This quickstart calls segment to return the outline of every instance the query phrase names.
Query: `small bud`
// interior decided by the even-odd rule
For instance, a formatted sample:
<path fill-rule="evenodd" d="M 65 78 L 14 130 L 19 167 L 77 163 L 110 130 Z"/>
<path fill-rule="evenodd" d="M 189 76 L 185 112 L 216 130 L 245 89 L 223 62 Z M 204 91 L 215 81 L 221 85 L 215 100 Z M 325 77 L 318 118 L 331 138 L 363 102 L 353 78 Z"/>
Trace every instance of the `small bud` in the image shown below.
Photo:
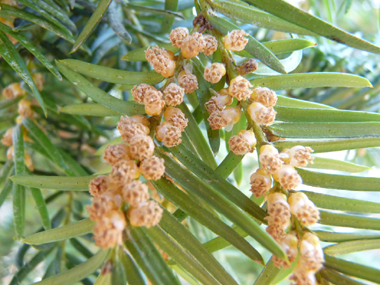
<path fill-rule="evenodd" d="M 276 224 L 271 224 L 266 228 L 266 232 L 271 236 L 278 242 L 283 237 L 284 233 L 285 233 L 283 228 Z M 268 223 L 269 225 L 269 221 L 270 217 L 267 217 Z"/>
<path fill-rule="evenodd" d="M 148 91 L 154 93 L 152 92 L 157 92 L 156 88 L 154 88 L 154 87 L 144 83 L 143 83 L 137 86 L 136 84 L 131 91 L 133 98 L 136 102 L 140 104 L 144 104 L 144 98 L 145 98 Z"/>
<path fill-rule="evenodd" d="M 153 68 L 154 68 L 156 72 L 160 73 L 163 77 L 167 78 L 172 76 L 174 75 L 176 66 L 175 61 L 169 59 L 163 56 L 159 56 L 152 62 Z"/>
<path fill-rule="evenodd" d="M 239 121 L 241 116 L 241 111 L 239 107 L 227 107 L 219 113 L 225 119 L 227 123 L 226 128 L 227 132 L 231 130 L 233 125 Z"/>
<path fill-rule="evenodd" d="M 122 189 L 122 195 L 124 199 L 124 201 L 128 203 L 133 207 L 138 207 L 140 203 L 142 203 L 148 200 L 149 198 L 148 186 L 140 181 L 138 180 L 132 180 L 132 181 L 124 185 Z"/>
<path fill-rule="evenodd" d="M 137 115 L 139 114 L 135 115 L 134 115 L 130 117 L 131 120 L 141 124 L 147 127 L 149 127 L 149 122 L 148 118 L 143 115 Z M 149 134 L 150 130 L 146 133 Z"/>
<path fill-rule="evenodd" d="M 186 38 L 189 36 L 189 32 L 187 28 L 183 27 L 179 27 L 171 31 L 169 38 L 171 42 L 174 47 L 180 48 L 182 47 L 184 43 Z"/>
<path fill-rule="evenodd" d="M 125 217 L 123 213 L 118 211 L 114 211 L 113 213 L 107 213 L 106 218 L 108 218 L 110 222 L 114 228 L 120 231 L 122 231 L 125 229 L 126 225 L 126 221 Z"/>
<path fill-rule="evenodd" d="M 27 151 L 25 150 L 24 158 L 25 162 L 25 164 L 29 170 L 33 172 L 34 170 L 33 163 L 31 158 L 29 154 L 25 152 Z"/>
<path fill-rule="evenodd" d="M 258 69 L 258 64 L 256 60 L 251 58 L 249 59 L 247 59 L 242 65 L 241 64 L 237 70 L 238 74 L 242 76 L 243 76 L 249 73 L 253 72 Z"/>
<path fill-rule="evenodd" d="M 36 73 L 32 75 L 32 77 L 35 83 L 38 90 L 41 91 L 42 91 L 44 86 L 45 80 L 42 74 L 40 73 Z"/>
<path fill-rule="evenodd" d="M 183 43 L 181 47 L 181 54 L 183 58 L 188 59 L 192 58 L 196 56 L 203 50 L 205 43 L 204 39 L 202 34 L 195 32 L 190 36 L 184 39 Z"/>
<path fill-rule="evenodd" d="M 298 265 L 294 268 L 293 273 L 290 277 L 289 280 L 295 281 L 294 282 L 294 284 L 301 285 L 316 285 L 316 281 L 315 276 L 313 271 L 306 271 L 300 264 L 296 264 Z"/>
<path fill-rule="evenodd" d="M 254 88 L 252 94 L 251 93 L 250 99 L 262 104 L 263 105 L 267 107 L 274 107 L 277 101 L 277 97 L 276 93 L 268 88 L 264 87 L 256 87 L 258 88 Z"/>
<path fill-rule="evenodd" d="M 107 213 L 102 219 L 102 220 L 97 223 L 93 230 L 95 243 L 98 246 L 102 247 L 103 249 L 112 248 L 119 244 L 120 246 L 123 241 L 123 232 L 126 226 L 126 220 L 124 215 L 121 211 L 114 210 Z"/>
<path fill-rule="evenodd" d="M 12 83 L 3 89 L 3 93 L 4 97 L 8 99 L 13 98 L 20 96 L 22 96 L 26 94 L 26 92 L 25 90 L 21 88 L 21 84 L 19 83 Z"/>
<path fill-rule="evenodd" d="M 247 80 L 241 76 L 237 76 L 237 77 L 231 80 L 230 85 L 228 89 L 230 95 L 240 101 L 245 100 L 251 95 L 252 91 L 249 87 L 253 87 L 251 83 Z"/>
<path fill-rule="evenodd" d="M 160 115 L 165 106 L 165 102 L 164 100 L 160 100 L 156 102 L 151 104 L 146 104 L 145 106 L 145 110 L 146 114 L 150 115 L 151 116 L 156 116 Z"/>
<path fill-rule="evenodd" d="M 262 196 L 263 196 L 270 190 L 272 183 L 271 177 L 270 174 L 266 173 L 263 169 L 259 168 L 256 172 L 251 175 L 250 180 L 251 187 L 250 191 L 254 194 L 256 198 Z"/>
<path fill-rule="evenodd" d="M 151 50 L 150 46 L 145 52 L 145 56 L 147 60 L 151 63 L 159 56 L 162 56 L 166 58 L 171 60 L 175 60 L 175 56 L 173 52 L 165 49 L 164 48 L 160 49 L 157 45 L 155 46 L 153 46 Z"/>
<path fill-rule="evenodd" d="M 309 162 L 313 163 L 314 158 L 309 154 L 313 152 L 313 150 L 309 147 L 299 146 L 295 146 L 290 149 L 284 151 L 281 153 L 287 155 L 287 157 L 282 158 L 285 163 L 295 167 L 302 167 L 306 166 Z"/>
<path fill-rule="evenodd" d="M 13 29 L 14 27 L 13 20 L 14 22 L 13 17 L 9 17 L 13 19 L 10 22 L 8 19 L 1 17 L 0 18 L 0 23 L 2 23 Z M 2 4 L 6 4 L 18 8 L 17 2 L 12 0 L 3 0 L 1 1 L 0 1 Z M 7 35 L 10 40 L 14 46 L 18 41 L 16 39 L 9 35 Z"/>
<path fill-rule="evenodd" d="M 279 182 L 284 189 L 293 190 L 294 190 L 302 183 L 302 179 L 295 169 L 292 166 L 288 165 L 283 165 L 273 176 L 275 180 Z"/>
<path fill-rule="evenodd" d="M 216 38 L 211 35 L 209 35 L 205 34 L 204 36 L 203 34 L 204 44 L 202 51 L 206 56 L 208 56 L 212 54 L 217 50 L 218 44 Z"/>
<path fill-rule="evenodd" d="M 140 168 L 142 175 L 148 180 L 157 180 L 161 178 L 164 174 L 165 170 L 164 161 L 164 159 L 156 157 L 157 156 L 152 156 L 152 157 L 144 159 L 141 163 Z"/>
<path fill-rule="evenodd" d="M 143 96 L 143 104 L 146 105 L 151 105 L 159 103 L 161 101 L 162 101 L 163 96 L 162 92 L 152 88 L 151 89 L 147 89 Z"/>
<path fill-rule="evenodd" d="M 185 94 L 185 89 L 181 87 L 174 83 L 170 83 L 165 89 L 163 93 L 164 93 L 165 103 L 168 105 L 175 106 L 179 105 L 183 102 L 184 92 Z"/>
<path fill-rule="evenodd" d="M 229 95 L 229 90 L 227 88 L 223 88 L 216 93 L 221 94 L 219 95 L 224 96 Z M 215 95 L 215 92 L 214 93 Z M 231 102 L 232 104 L 232 101 Z"/>
<path fill-rule="evenodd" d="M 318 237 L 310 233 L 305 233 L 302 238 L 300 245 L 300 250 L 301 256 L 299 262 L 303 269 L 307 271 L 318 271 L 323 265 L 324 259 L 324 255 Z"/>
<path fill-rule="evenodd" d="M 214 112 L 219 112 L 223 109 L 221 108 L 219 108 L 215 102 L 211 98 L 209 101 L 205 103 L 205 109 L 209 112 L 207 113 L 212 114 Z"/>
<path fill-rule="evenodd" d="M 117 193 L 113 191 L 106 191 L 100 195 L 93 198 L 92 200 L 92 204 L 87 206 L 86 208 L 88 212 L 89 218 L 94 221 L 100 222 L 107 212 L 109 212 L 113 210 L 118 210 L 120 207 L 122 203 L 122 197 Z"/>
<path fill-rule="evenodd" d="M 167 107 L 165 110 L 164 115 L 165 120 L 169 122 L 174 126 L 178 128 L 183 132 L 186 127 L 188 123 L 188 119 L 186 119 L 184 113 L 178 108 L 171 107 Z"/>
<path fill-rule="evenodd" d="M 227 119 L 226 119 L 222 116 L 221 111 L 217 110 L 213 112 L 212 112 L 207 120 L 208 120 L 210 126 L 213 130 L 217 129 L 221 129 L 227 125 L 228 123 Z"/>
<path fill-rule="evenodd" d="M 182 142 L 181 137 L 181 130 L 177 127 L 168 122 L 162 122 L 156 129 L 156 137 L 158 141 L 162 141 L 163 144 L 167 147 L 173 147 L 178 145 Z"/>
<path fill-rule="evenodd" d="M 220 110 L 221 110 L 226 106 L 232 104 L 233 100 L 232 95 L 231 97 L 228 93 L 228 89 L 224 88 L 217 92 L 212 89 L 209 90 L 214 94 L 210 99 L 211 100 L 215 103 Z"/>
<path fill-rule="evenodd" d="M 299 220 L 302 225 L 312 225 L 316 223 L 319 219 L 319 212 L 317 208 L 312 201 L 310 201 L 306 195 L 303 193 L 299 192 L 291 195 L 288 200 L 292 214 Z"/>
<path fill-rule="evenodd" d="M 213 84 L 218 83 L 221 79 L 226 73 L 226 70 L 224 64 L 218 63 L 214 63 L 209 67 L 205 68 L 204 73 L 204 79 L 209 82 Z"/>
<path fill-rule="evenodd" d="M 105 148 L 104 153 L 103 159 L 112 165 L 113 164 L 120 160 L 128 160 L 130 159 L 129 154 L 129 148 L 127 145 L 121 144 L 118 144 L 114 145 L 109 145 Z"/>
<path fill-rule="evenodd" d="M 288 218 L 290 218 L 290 207 L 287 201 L 287 197 L 284 194 L 275 192 L 277 193 L 275 193 L 269 194 L 267 200 L 267 211 L 270 216 L 284 216 Z"/>
<path fill-rule="evenodd" d="M 158 48 L 160 47 L 156 46 L 153 46 L 151 50 L 151 47 L 147 47 L 149 48 L 145 51 L 145 56 L 146 60 L 150 63 L 155 59 L 157 55 L 161 54 L 163 51 Z"/>
<path fill-rule="evenodd" d="M 175 63 L 176 57 L 173 51 L 168 50 L 164 50 L 164 55 L 174 63 Z"/>
<path fill-rule="evenodd" d="M 267 108 L 260 103 L 252 103 L 248 108 L 248 113 L 252 120 L 256 122 L 257 124 L 266 126 L 271 124 L 274 122 L 277 112 L 276 113 L 272 107 Z"/>
<path fill-rule="evenodd" d="M 276 173 L 281 167 L 282 166 L 282 162 L 279 156 L 278 152 L 276 148 L 270 145 L 265 145 L 260 148 L 260 151 L 259 160 L 261 164 L 261 168 L 267 172 L 267 173 L 272 174 Z"/>
<path fill-rule="evenodd" d="M 248 36 L 248 35 L 245 31 L 241 30 L 232 30 L 234 31 L 228 33 L 224 38 L 224 47 L 229 50 L 234 51 L 242 51 L 245 47 L 248 42 L 248 39 L 243 36 Z"/>
<path fill-rule="evenodd" d="M 10 146 L 12 146 L 13 142 L 13 135 L 12 137 L 13 132 L 13 128 L 11 128 L 7 130 L 3 136 L 2 140 L 1 141 L 2 144 L 9 147 Z"/>
<path fill-rule="evenodd" d="M 139 227 L 144 226 L 148 228 L 149 228 L 158 224 L 161 219 L 163 211 L 159 205 L 156 202 L 152 201 L 146 201 L 148 202 L 144 203 L 138 207 L 137 208 L 131 207 L 128 212 L 128 217 L 132 226 Z"/>
<path fill-rule="evenodd" d="M 291 263 L 295 261 L 297 257 L 298 253 L 298 241 L 297 237 L 293 234 L 285 234 L 278 242 L 286 254 L 288 258 L 289 262 L 284 261 L 286 260 L 281 259 L 276 256 L 273 256 L 272 259 L 274 263 L 274 265 L 278 267 L 279 268 L 286 268 L 290 267 Z"/>
<path fill-rule="evenodd" d="M 136 164 L 133 160 L 121 160 L 112 165 L 112 169 L 109 177 L 111 182 L 118 185 L 128 183 L 137 178 L 140 174 L 139 170 Z"/>
<path fill-rule="evenodd" d="M 228 143 L 229 145 L 230 150 L 237 155 L 244 155 L 250 152 L 253 152 L 256 144 L 256 139 L 252 131 L 241 130 L 238 135 L 234 136 L 231 137 Z"/>
<path fill-rule="evenodd" d="M 31 109 L 31 104 L 30 100 L 26 99 L 22 99 L 18 104 L 18 113 L 19 113 L 21 117 L 26 117 L 33 118 L 33 113 L 34 115 L 32 108 Z"/>
<path fill-rule="evenodd" d="M 132 138 L 129 145 L 130 149 L 130 154 L 133 159 L 143 160 L 144 159 L 152 156 L 154 151 L 154 144 L 153 139 L 149 136 L 145 135 L 141 135 Z"/>
<path fill-rule="evenodd" d="M 241 130 L 238 134 L 244 137 L 244 138 L 248 143 L 250 147 L 254 148 L 256 145 L 257 141 L 255 135 L 252 130 Z"/>
<path fill-rule="evenodd" d="M 268 195 L 267 204 L 267 211 L 269 215 L 269 217 L 264 218 L 268 221 L 268 225 L 275 225 L 284 232 L 289 226 L 290 224 L 290 218 L 291 216 L 290 207 L 287 201 L 287 199 L 285 195 L 281 193 L 273 193 Z"/>
<path fill-rule="evenodd" d="M 164 49 L 160 49 L 158 46 L 154 46 L 152 50 L 149 46 L 148 48 L 145 52 L 145 56 L 148 61 L 153 67 L 155 71 L 159 73 L 165 77 L 169 77 L 174 75 L 175 70 L 175 66 L 174 55 L 173 53 Z"/>
<path fill-rule="evenodd" d="M 120 120 L 117 127 L 124 141 L 125 141 L 130 144 L 131 139 L 136 136 L 141 135 L 145 135 L 149 134 L 150 131 L 148 127 L 144 125 L 133 120 L 127 116 L 121 116 Z"/>
<path fill-rule="evenodd" d="M 13 145 L 11 146 L 7 149 L 6 155 L 8 160 L 12 159 L 14 155 L 14 149 Z"/>
<path fill-rule="evenodd" d="M 222 111 L 225 106 L 229 105 L 233 102 L 233 98 L 228 94 L 228 90 L 224 88 L 217 92 L 210 88 L 210 92 L 214 94 L 210 99 L 209 101 L 205 103 L 205 107 L 209 114 L 213 113 L 215 111 Z"/>
<path fill-rule="evenodd" d="M 104 175 L 100 175 L 91 180 L 89 187 L 90 194 L 95 197 L 97 197 L 104 193 L 110 189 L 110 180 L 108 176 Z"/>
<path fill-rule="evenodd" d="M 178 83 L 181 87 L 185 89 L 185 93 L 191 93 L 198 89 L 198 82 L 196 76 L 192 74 L 188 73 L 185 72 L 187 71 L 182 71 L 179 75 L 178 79 Z"/>

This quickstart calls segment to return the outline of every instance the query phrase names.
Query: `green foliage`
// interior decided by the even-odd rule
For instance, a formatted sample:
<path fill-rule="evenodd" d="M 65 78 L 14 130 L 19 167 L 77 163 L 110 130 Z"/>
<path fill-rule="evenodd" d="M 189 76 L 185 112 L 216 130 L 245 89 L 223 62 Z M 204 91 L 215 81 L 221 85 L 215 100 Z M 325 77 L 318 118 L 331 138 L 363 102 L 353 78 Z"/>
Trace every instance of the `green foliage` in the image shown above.
<path fill-rule="evenodd" d="M 0 147 L 0 206 L 3 213 L 12 206 L 12 216 L 0 215 L 0 253 L 12 257 L 0 259 L 0 276 L 14 284 L 62 284 L 149 284 L 233 284 L 279 284 L 292 273 L 298 259 L 287 268 L 275 267 L 276 258 L 288 259 L 287 254 L 279 243 L 265 231 L 268 224 L 266 199 L 248 195 L 249 177 L 259 166 L 260 146 L 271 144 L 281 152 L 299 144 L 314 149 L 314 163 L 297 169 L 303 181 L 301 189 L 320 210 L 319 224 L 306 229 L 293 217 L 291 229 L 299 235 L 312 231 L 323 243 L 325 261 L 323 269 L 315 274 L 319 284 L 380 284 L 380 269 L 351 254 L 380 249 L 380 219 L 375 214 L 379 214 L 379 175 L 373 167 L 380 168 L 380 100 L 378 94 L 380 87 L 378 38 L 363 24 L 360 36 L 351 34 L 359 29 L 351 23 L 367 23 L 359 0 L 304 1 L 301 9 L 283 0 L 224 0 L 93 1 L 83 0 L 19 0 L 18 5 L 0 3 L 0 86 L 4 91 L 0 101 L 0 134 L 5 137 Z M 184 102 L 177 106 L 188 120 L 180 145 L 168 148 L 156 139 L 154 154 L 165 161 L 165 177 L 151 181 L 150 193 L 164 211 L 160 223 L 149 228 L 132 226 L 129 215 L 119 244 L 112 249 L 103 249 L 93 244 L 94 223 L 85 208 L 90 203 L 89 182 L 99 174 L 108 174 L 112 168 L 101 159 L 107 146 L 124 143 L 116 128 L 120 116 L 147 115 L 152 139 L 164 115 L 149 116 L 145 107 L 134 101 L 131 90 L 136 85 L 145 83 L 162 89 L 176 80 L 183 67 L 197 77 L 199 89 L 185 96 Z M 243 76 L 253 85 L 270 88 L 278 93 L 276 122 L 267 126 L 260 126 L 252 120 L 247 111 L 248 101 L 233 101 L 232 106 L 242 108 L 244 113 L 231 129 L 211 129 L 205 104 L 217 90 L 227 87 L 245 58 L 258 59 L 258 69 Z M 219 46 L 215 53 L 207 56 L 202 53 L 184 61 L 179 50 L 168 41 L 171 29 L 183 27 L 215 36 Z M 166 78 L 154 70 L 145 57 L 146 47 L 156 45 L 176 54 L 177 67 L 173 78 Z M 231 137 L 246 129 L 253 130 L 257 141 L 256 149 L 252 154 L 238 155 L 231 151 L 228 143 Z M 245 30 L 248 42 L 242 51 L 225 50 L 222 38 L 233 30 Z M 204 78 L 204 68 L 215 62 L 224 62 L 227 72 L 220 82 L 212 84 Z M 17 88 L 24 91 L 14 98 L 7 98 L 5 90 L 14 83 L 20 83 Z M 32 116 L 23 115 L 21 106 L 31 102 Z M 271 191 L 291 194 L 276 182 Z M 131 207 L 124 202 L 119 208 L 124 215 Z M 11 145 L 5 141 L 12 128 Z M 15 263 L 11 272 L 4 270 L 10 263 Z M 338 151 L 345 151 L 346 158 L 342 158 Z M 334 227 L 350 228 L 345 232 Z"/>

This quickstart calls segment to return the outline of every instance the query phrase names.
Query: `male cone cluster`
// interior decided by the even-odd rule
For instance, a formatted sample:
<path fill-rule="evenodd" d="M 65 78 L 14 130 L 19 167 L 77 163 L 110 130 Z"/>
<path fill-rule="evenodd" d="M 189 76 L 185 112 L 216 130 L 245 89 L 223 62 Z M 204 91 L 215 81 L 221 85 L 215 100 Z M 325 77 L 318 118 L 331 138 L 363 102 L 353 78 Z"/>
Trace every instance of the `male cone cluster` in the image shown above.
<path fill-rule="evenodd" d="M 32 101 L 26 98 L 27 93 L 22 87 L 22 83 L 18 82 L 10 84 L 3 89 L 3 94 L 5 98 L 10 99 L 19 97 L 22 98 L 18 103 L 18 109 L 17 109 L 19 116 L 15 119 L 16 124 L 21 125 L 22 118 L 27 117 L 33 120 L 34 118 L 34 112 L 32 109 Z M 7 154 L 7 159 L 11 159 L 14 157 L 13 136 L 13 128 L 6 129 L 6 131 L 1 140 L 2 144 L 8 147 Z M 39 91 L 43 90 L 45 81 L 43 75 L 39 73 L 33 73 L 32 77 Z M 26 165 L 30 171 L 34 170 L 32 159 L 25 149 L 25 155 L 24 157 Z M 32 141 L 28 136 L 27 132 L 24 128 L 23 133 L 23 137 L 25 141 Z"/>
<path fill-rule="evenodd" d="M 163 211 L 156 201 L 150 200 L 150 197 L 147 185 L 139 180 L 140 173 L 148 180 L 158 180 L 163 176 L 165 169 L 163 159 L 157 157 L 153 155 L 155 146 L 152 138 L 148 135 L 150 131 L 148 126 L 149 122 L 145 116 L 139 115 L 135 115 L 130 118 L 126 116 L 121 118 L 118 127 L 123 139 L 126 144 L 108 145 L 105 150 L 103 158 L 112 166 L 111 172 L 108 176 L 104 175 L 99 176 L 93 179 L 90 184 L 90 192 L 93 197 L 91 206 L 87 206 L 90 219 L 97 222 L 94 228 L 94 238 L 97 245 L 104 248 L 111 248 L 123 242 L 123 233 L 128 222 L 133 226 L 138 227 L 144 226 L 147 227 L 155 226 L 160 221 Z"/>
<path fill-rule="evenodd" d="M 109 176 L 100 176 L 91 181 L 90 190 L 93 197 L 93 204 L 88 207 L 90 218 L 98 222 L 94 230 L 96 243 L 105 248 L 114 246 L 122 241 L 122 234 L 128 222 L 133 226 L 155 226 L 160 220 L 163 211 L 156 202 L 150 199 L 147 185 L 138 180 L 140 173 L 147 179 L 157 180 L 161 178 L 165 171 L 163 160 L 153 156 L 155 144 L 150 134 L 149 119 L 141 114 L 130 117 L 121 117 L 118 128 L 126 144 L 108 146 L 103 158 L 113 166 Z M 320 269 L 324 260 L 318 238 L 309 232 L 307 227 L 317 222 L 319 218 L 318 210 L 305 194 L 295 191 L 303 181 L 294 167 L 303 167 L 313 160 L 310 154 L 312 149 L 300 145 L 280 152 L 270 144 L 263 144 L 259 151 L 260 168 L 250 176 L 251 192 L 257 197 L 264 196 L 267 202 L 268 222 L 267 232 L 279 243 L 288 257 L 287 261 L 274 256 L 274 264 L 279 267 L 287 267 L 298 258 L 298 263 L 291 278 L 297 285 L 315 284 L 314 273 Z M 183 103 L 183 96 L 199 89 L 197 77 L 192 73 L 192 66 L 189 60 L 202 52 L 209 57 L 218 49 L 218 42 L 214 36 L 195 32 L 190 34 L 188 29 L 179 27 L 170 32 L 170 40 L 173 46 L 180 49 L 180 53 L 177 57 L 173 52 L 155 46 L 146 50 L 145 55 L 152 68 L 167 78 L 166 84 L 159 89 L 144 83 L 133 87 L 132 92 L 133 99 L 138 103 L 144 105 L 146 114 L 159 119 L 155 129 L 155 138 L 167 147 L 174 147 L 181 143 L 181 134 L 186 128 L 188 121 L 183 113 L 177 106 Z M 255 87 L 242 76 L 257 69 L 257 61 L 249 59 L 236 68 L 237 75 L 230 79 L 228 86 L 217 91 L 210 89 L 212 96 L 204 106 L 209 113 L 208 122 L 212 130 L 225 128 L 228 132 L 240 119 L 243 106 L 248 106 L 244 110 L 251 120 L 259 126 L 269 126 L 275 121 L 276 113 L 273 108 L 278 100 L 275 92 L 265 87 Z M 253 130 L 242 130 L 228 141 L 230 150 L 238 156 L 254 152 L 257 141 Z M 243 30 L 233 30 L 223 38 L 224 49 L 231 51 L 242 51 L 248 42 L 247 35 Z M 212 84 L 220 82 L 227 72 L 225 64 L 216 62 L 206 67 L 203 75 L 204 79 Z M 301 232 L 293 226 L 298 222 L 302 228 Z M 235 106 L 230 105 L 235 101 Z"/>

